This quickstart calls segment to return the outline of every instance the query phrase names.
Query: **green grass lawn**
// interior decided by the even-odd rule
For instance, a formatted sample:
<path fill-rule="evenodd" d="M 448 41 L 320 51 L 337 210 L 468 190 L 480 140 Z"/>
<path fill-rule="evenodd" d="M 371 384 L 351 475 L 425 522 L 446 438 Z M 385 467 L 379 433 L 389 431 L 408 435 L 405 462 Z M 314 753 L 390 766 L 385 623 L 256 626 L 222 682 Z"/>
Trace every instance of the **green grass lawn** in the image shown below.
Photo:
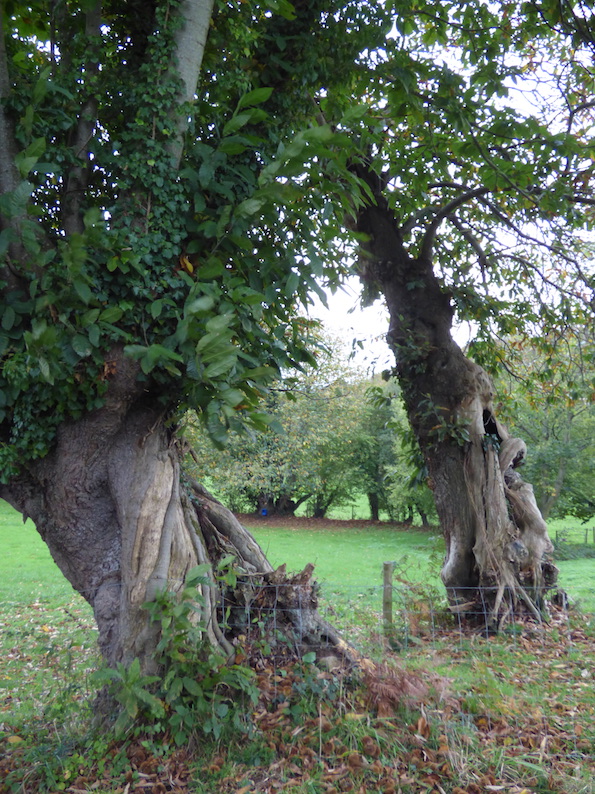
<path fill-rule="evenodd" d="M 0 546 L 2 553 L 0 560 L 0 605 L 12 602 L 22 603 L 23 599 L 49 601 L 69 600 L 75 593 L 67 580 L 62 576 L 52 558 L 46 545 L 41 539 L 30 520 L 24 524 L 20 515 L 4 502 L 0 500 Z"/>
<path fill-rule="evenodd" d="M 440 586 L 439 569 L 444 547 L 442 538 L 435 531 L 405 530 L 389 525 L 366 527 L 351 526 L 348 520 L 341 529 L 299 529 L 274 527 L 274 518 L 251 530 L 275 566 L 285 562 L 290 570 L 301 570 L 309 561 L 316 565 L 316 576 L 325 591 L 358 598 L 361 594 L 382 586 L 382 562 L 393 560 L 397 561 L 396 576 L 412 582 Z M 54 603 L 80 599 L 60 573 L 30 520 L 24 524 L 19 516 L 8 504 L 0 501 L 0 605 L 38 601 Z M 561 587 L 588 612 L 595 612 L 595 559 L 573 559 L 559 562 Z M 552 536 L 563 531 L 573 540 L 582 541 L 585 529 L 571 519 L 552 522 Z"/>
<path fill-rule="evenodd" d="M 415 581 L 430 581 L 438 583 L 438 566 L 444 547 L 443 541 L 434 531 L 404 530 L 395 526 L 378 526 L 366 527 L 350 526 L 347 520 L 343 529 L 322 529 L 275 527 L 273 517 L 270 525 L 251 527 L 251 531 L 268 556 L 274 567 L 286 562 L 291 570 L 302 569 L 309 561 L 316 566 L 316 576 L 319 582 L 346 590 L 382 585 L 382 566 L 385 561 L 397 561 L 397 571 L 404 578 L 409 578 Z"/>

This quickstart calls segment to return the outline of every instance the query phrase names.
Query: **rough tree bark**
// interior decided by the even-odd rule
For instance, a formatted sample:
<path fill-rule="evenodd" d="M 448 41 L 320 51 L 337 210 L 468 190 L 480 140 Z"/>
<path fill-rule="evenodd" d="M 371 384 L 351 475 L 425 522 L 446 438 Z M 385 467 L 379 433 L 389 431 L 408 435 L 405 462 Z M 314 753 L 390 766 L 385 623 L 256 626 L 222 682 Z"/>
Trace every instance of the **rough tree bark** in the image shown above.
<path fill-rule="evenodd" d="M 287 577 L 284 567 L 275 572 L 255 540 L 234 516 L 200 485 L 183 477 L 180 468 L 181 449 L 155 402 L 137 381 L 137 366 L 115 349 L 108 365 L 110 381 L 106 404 L 100 409 L 60 428 L 55 448 L 47 457 L 26 467 L 18 479 L 0 488 L 0 496 L 33 521 L 60 569 L 72 585 L 92 605 L 98 626 L 100 650 L 110 665 L 139 658 L 145 671 L 151 672 L 155 666 L 153 657 L 158 629 L 142 606 L 161 590 L 181 591 L 188 570 L 204 562 L 214 567 L 223 556 L 234 554 L 240 586 L 237 597 L 242 610 L 262 608 L 267 601 L 275 608 L 277 625 L 284 623 L 294 645 L 339 645 L 338 634 L 317 614 L 317 592 L 310 565 L 299 577 Z M 226 653 L 231 651 L 230 637 L 245 626 L 221 628 L 221 593 L 211 571 L 211 584 L 202 587 L 203 619 L 210 642 Z M 236 594 L 227 592 L 227 605 L 233 606 Z"/>
<path fill-rule="evenodd" d="M 374 492 L 368 492 L 368 498 L 370 513 L 370 517 L 372 521 L 379 521 L 379 497 L 378 493 Z"/>
<path fill-rule="evenodd" d="M 406 251 L 398 224 L 383 195 L 382 187 L 366 168 L 359 174 L 368 181 L 375 195 L 375 203 L 360 210 L 356 219 L 356 230 L 368 236 L 362 252 L 361 277 L 368 288 L 383 293 L 390 313 L 390 327 L 387 339 L 396 359 L 396 370 L 411 425 L 427 463 L 429 478 L 447 547 L 442 576 L 454 611 L 485 614 L 490 625 L 497 627 L 519 603 L 539 619 L 544 588 L 554 585 L 557 572 L 547 557 L 553 548 L 531 488 L 517 472 L 527 449 L 521 440 L 510 437 L 495 415 L 493 383 L 483 369 L 465 356 L 451 336 L 454 311 L 432 268 L 432 237 L 438 224 L 431 224 L 419 257 L 413 258 Z"/>

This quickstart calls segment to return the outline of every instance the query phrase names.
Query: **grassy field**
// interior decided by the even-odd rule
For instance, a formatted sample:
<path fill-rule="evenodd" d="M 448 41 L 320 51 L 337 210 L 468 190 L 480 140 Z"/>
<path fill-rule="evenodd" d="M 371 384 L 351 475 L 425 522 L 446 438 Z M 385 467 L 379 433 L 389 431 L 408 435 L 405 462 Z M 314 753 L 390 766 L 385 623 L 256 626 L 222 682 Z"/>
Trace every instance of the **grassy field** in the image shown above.
<path fill-rule="evenodd" d="M 344 791 L 391 794 L 484 794 L 495 790 L 504 794 L 595 794 L 595 621 L 557 614 L 551 626 L 512 630 L 488 638 L 431 622 L 423 601 L 436 581 L 442 542 L 430 532 L 404 531 L 384 526 L 323 530 L 294 530 L 265 524 L 254 531 L 274 564 L 288 560 L 295 570 L 314 560 L 332 620 L 363 634 L 376 632 L 375 658 L 384 662 L 372 676 L 339 678 L 314 668 L 258 667 L 259 699 L 252 712 L 258 726 L 254 734 L 215 741 L 201 734 L 190 747 L 172 748 L 142 732 L 131 732 L 119 740 L 89 730 L 90 703 L 95 690 L 89 674 L 99 664 L 90 609 L 61 576 L 31 524 L 24 524 L 4 505 L 0 509 L 0 698 L 0 794 L 82 794 L 131 794 L 135 791 L 186 794 L 329 794 Z M 387 650 L 378 635 L 377 611 L 373 604 L 379 592 L 382 561 L 397 559 L 401 588 L 412 595 L 409 630 L 411 642 L 396 655 Z M 563 586 L 577 594 L 593 576 L 595 560 L 579 559 L 562 562 Z"/>
<path fill-rule="evenodd" d="M 358 597 L 382 585 L 382 562 L 393 560 L 397 561 L 396 576 L 414 582 L 440 587 L 439 572 L 444 545 L 436 530 L 423 531 L 418 528 L 405 530 L 393 525 L 358 527 L 347 522 L 339 529 L 320 529 L 276 527 L 272 518 L 250 529 L 269 557 L 273 565 L 287 563 L 290 570 L 301 570 L 309 561 L 315 564 L 317 577 L 325 591 L 349 598 Z M 4 502 L 0 502 L 0 547 L 3 551 L 0 567 L 0 604 L 21 603 L 25 600 L 46 602 L 67 601 L 79 598 L 57 569 L 46 547 L 30 521 L 24 525 L 19 515 Z M 595 559 L 570 559 L 557 562 L 560 569 L 560 585 L 587 612 L 595 612 Z M 566 544 L 583 543 L 586 531 L 590 547 L 595 551 L 592 534 L 595 522 L 585 528 L 573 519 L 550 522 L 550 532 L 553 538 L 560 535 Z"/>

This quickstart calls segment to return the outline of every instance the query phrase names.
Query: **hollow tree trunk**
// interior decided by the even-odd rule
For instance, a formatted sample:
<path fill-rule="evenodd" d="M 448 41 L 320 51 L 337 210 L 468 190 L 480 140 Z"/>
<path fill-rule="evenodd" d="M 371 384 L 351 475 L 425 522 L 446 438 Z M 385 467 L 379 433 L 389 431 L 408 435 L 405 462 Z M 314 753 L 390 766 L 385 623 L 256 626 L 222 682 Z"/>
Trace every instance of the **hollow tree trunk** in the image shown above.
<path fill-rule="evenodd" d="M 356 229 L 369 237 L 362 256 L 362 280 L 372 289 L 383 293 L 390 313 L 390 328 L 387 338 L 396 359 L 396 370 L 408 416 L 424 456 L 447 550 L 441 576 L 455 610 L 475 612 L 479 604 L 491 624 L 497 626 L 508 614 L 511 604 L 523 603 L 530 613 L 538 618 L 543 588 L 554 584 L 557 571 L 546 558 L 553 548 L 530 486 L 522 481 L 516 470 L 526 451 L 520 439 L 511 439 L 495 417 L 492 381 L 483 369 L 464 355 L 451 336 L 453 312 L 448 295 L 443 291 L 433 271 L 429 254 L 412 259 L 405 250 L 396 220 L 381 193 L 376 189 L 376 204 L 359 211 Z M 368 172 L 364 176 L 375 186 Z"/>
<path fill-rule="evenodd" d="M 46 458 L 31 465 L 14 481 L 0 489 L 0 496 L 33 521 L 59 567 L 74 588 L 92 605 L 98 626 L 100 650 L 110 665 L 139 658 L 146 672 L 156 669 L 152 654 L 158 640 L 158 627 L 150 622 L 143 604 L 161 590 L 180 591 L 189 570 L 201 562 L 214 564 L 223 556 L 234 554 L 244 611 L 252 594 L 262 602 L 270 585 L 297 643 L 340 642 L 333 629 L 317 615 L 316 585 L 311 579 L 311 566 L 300 579 L 298 607 L 292 579 L 273 569 L 255 540 L 230 512 L 199 485 L 181 476 L 179 447 L 153 401 L 141 392 L 132 364 L 118 354 L 109 366 L 116 372 L 109 389 L 105 407 L 60 428 L 55 448 Z M 218 622 L 216 608 L 220 595 L 211 574 L 212 584 L 203 586 L 203 619 L 211 644 L 231 653 L 231 646 Z M 294 609 L 283 609 L 283 598 L 292 604 Z M 234 593 L 227 593 L 228 603 L 233 603 Z"/>

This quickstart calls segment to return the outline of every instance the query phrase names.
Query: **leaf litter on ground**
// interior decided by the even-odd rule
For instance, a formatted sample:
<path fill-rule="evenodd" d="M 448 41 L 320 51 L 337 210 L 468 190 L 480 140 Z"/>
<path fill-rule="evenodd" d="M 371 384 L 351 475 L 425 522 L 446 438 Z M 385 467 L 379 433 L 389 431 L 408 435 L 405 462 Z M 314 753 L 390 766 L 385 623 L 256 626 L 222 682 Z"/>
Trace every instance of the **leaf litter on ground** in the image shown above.
<path fill-rule="evenodd" d="M 110 743 L 104 759 L 84 759 L 84 733 L 79 733 L 79 747 L 72 739 L 72 754 L 78 753 L 80 764 L 64 763 L 64 775 L 52 790 L 40 778 L 40 764 L 30 752 L 40 736 L 55 736 L 56 745 L 65 744 L 60 719 L 69 717 L 66 705 L 57 717 L 47 702 L 58 698 L 79 710 L 92 697 L 85 678 L 97 662 L 91 615 L 74 603 L 58 609 L 41 603 L 0 612 L 2 639 L 0 721 L 0 793 L 52 791 L 128 794 L 139 792 L 186 794 L 274 794 L 281 791 L 290 794 L 353 792 L 357 794 L 425 792 L 440 794 L 538 794 L 548 792 L 592 794 L 595 763 L 595 629 L 588 621 L 557 614 L 549 626 L 523 625 L 495 638 L 446 629 L 420 638 L 407 654 L 384 653 L 383 660 L 361 670 L 334 669 L 245 653 L 256 671 L 260 697 L 252 713 L 253 735 L 232 740 L 157 751 L 155 742 L 141 736 Z"/>

